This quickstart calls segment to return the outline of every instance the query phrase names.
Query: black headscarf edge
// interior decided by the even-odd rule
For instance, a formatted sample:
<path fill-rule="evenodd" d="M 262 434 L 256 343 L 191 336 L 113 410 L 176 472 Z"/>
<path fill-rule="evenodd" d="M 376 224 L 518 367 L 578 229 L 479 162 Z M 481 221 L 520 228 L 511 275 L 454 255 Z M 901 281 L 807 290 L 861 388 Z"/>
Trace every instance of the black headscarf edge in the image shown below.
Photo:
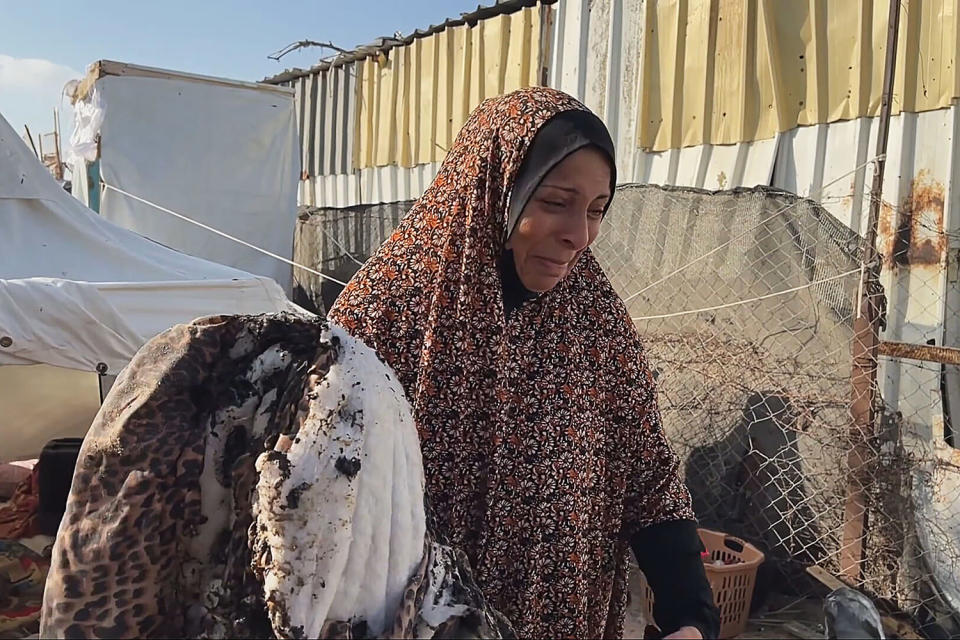
<path fill-rule="evenodd" d="M 616 157 L 614 143 L 604 123 L 593 112 L 582 110 L 571 110 L 561 112 L 551 118 L 536 132 L 518 171 L 510 195 L 504 241 L 511 234 L 524 208 L 546 175 L 558 164 L 571 154 L 585 147 L 596 146 L 609 158 L 611 173 L 611 197 L 606 206 L 604 213 L 612 200 L 616 183 Z"/>

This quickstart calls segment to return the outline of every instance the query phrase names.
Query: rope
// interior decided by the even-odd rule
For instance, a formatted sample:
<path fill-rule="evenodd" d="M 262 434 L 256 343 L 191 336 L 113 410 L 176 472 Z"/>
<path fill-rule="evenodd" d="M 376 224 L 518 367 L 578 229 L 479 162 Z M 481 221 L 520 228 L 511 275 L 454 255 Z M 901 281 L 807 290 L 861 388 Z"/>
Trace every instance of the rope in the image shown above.
<path fill-rule="evenodd" d="M 345 287 L 348 284 L 309 267 L 300 264 L 264 249 L 179 213 L 130 193 L 124 190 L 103 182 L 104 187 L 192 224 L 268 256 L 295 267 Z"/>
<path fill-rule="evenodd" d="M 652 316 L 636 317 L 631 319 L 635 321 L 639 321 L 668 318 L 711 311 L 719 310 L 736 306 L 760 301 L 795 292 L 812 287 L 817 285 L 839 279 L 858 273 L 861 269 L 857 268 L 831 277 L 815 281 L 804 285 L 754 298 L 724 304 L 711 307 Z"/>
<path fill-rule="evenodd" d="M 661 283 L 696 263 L 712 255 L 724 247 L 737 240 L 789 209 L 798 205 L 799 200 L 776 211 L 753 226 L 747 229 L 737 236 L 719 245 L 710 251 L 687 263 L 661 278 L 649 284 L 639 291 L 625 298 L 624 302 L 629 302 L 649 289 Z M 869 160 L 822 186 L 814 193 L 818 196 L 827 188 L 860 170 L 870 164 L 886 156 L 880 155 Z M 812 194 L 806 198 L 813 198 L 815 194 Z"/>
<path fill-rule="evenodd" d="M 342 251 L 344 255 L 345 255 L 356 264 L 361 267 L 365 264 L 358 260 L 347 250 L 340 243 L 334 236 L 328 233 L 321 228 L 318 227 L 322 235 L 329 239 L 334 245 Z"/>

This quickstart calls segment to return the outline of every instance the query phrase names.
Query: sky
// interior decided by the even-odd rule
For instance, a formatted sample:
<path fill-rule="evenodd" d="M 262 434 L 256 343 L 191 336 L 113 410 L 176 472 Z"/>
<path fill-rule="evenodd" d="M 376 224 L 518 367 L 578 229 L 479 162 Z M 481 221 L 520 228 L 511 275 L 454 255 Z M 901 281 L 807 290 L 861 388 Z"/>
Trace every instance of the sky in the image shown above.
<path fill-rule="evenodd" d="M 405 34 L 476 9 L 479 0 L 230 0 L 168 0 L 156 2 L 101 0 L 87 4 L 57 0 L 30 1 L 0 0 L 0 112 L 19 134 L 27 124 L 36 139 L 38 132 L 52 132 L 54 107 L 61 108 L 61 134 L 67 142 L 72 126 L 72 111 L 68 100 L 60 98 L 64 83 L 82 76 L 88 64 L 103 59 L 256 82 L 291 67 L 308 67 L 333 51 L 312 48 L 286 55 L 278 62 L 266 57 L 293 42 L 308 39 L 349 49 L 399 31 Z M 483 0 L 485 7 L 494 0 Z"/>

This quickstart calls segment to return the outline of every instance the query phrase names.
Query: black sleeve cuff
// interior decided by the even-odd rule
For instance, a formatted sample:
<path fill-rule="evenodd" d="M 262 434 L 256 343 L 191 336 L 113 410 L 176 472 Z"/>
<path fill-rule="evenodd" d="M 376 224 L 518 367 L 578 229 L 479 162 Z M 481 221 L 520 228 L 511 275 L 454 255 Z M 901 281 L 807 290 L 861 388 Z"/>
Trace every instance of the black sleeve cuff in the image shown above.
<path fill-rule="evenodd" d="M 716 638 L 719 632 L 720 620 L 700 555 L 704 548 L 697 532 L 697 523 L 688 520 L 659 523 L 639 530 L 630 541 L 640 567 L 654 595 L 654 617 L 663 634 L 669 634 L 684 626 L 696 627 L 705 638 Z"/>

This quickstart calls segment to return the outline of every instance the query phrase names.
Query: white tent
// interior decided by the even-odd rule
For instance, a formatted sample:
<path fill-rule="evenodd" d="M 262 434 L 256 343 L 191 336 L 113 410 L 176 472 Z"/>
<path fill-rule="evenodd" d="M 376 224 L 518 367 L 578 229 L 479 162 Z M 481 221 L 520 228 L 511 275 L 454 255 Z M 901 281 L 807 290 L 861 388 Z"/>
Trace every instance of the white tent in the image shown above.
<path fill-rule="evenodd" d="M 291 88 L 202 76 L 105 60 L 94 63 L 83 81 L 73 91 L 77 126 L 70 141 L 81 157 L 70 156 L 76 196 L 106 219 L 177 250 L 273 279 L 289 294 L 292 276 L 289 265 L 163 212 L 116 189 L 161 206 L 288 259 L 292 258 L 300 163 L 294 92 Z"/>
<path fill-rule="evenodd" d="M 97 370 L 114 376 L 149 338 L 175 324 L 216 313 L 262 313 L 294 308 L 275 281 L 175 251 L 106 221 L 63 190 L 0 115 L 0 298 L 0 461 L 35 455 L 50 438 L 84 434 L 99 405 Z"/>

